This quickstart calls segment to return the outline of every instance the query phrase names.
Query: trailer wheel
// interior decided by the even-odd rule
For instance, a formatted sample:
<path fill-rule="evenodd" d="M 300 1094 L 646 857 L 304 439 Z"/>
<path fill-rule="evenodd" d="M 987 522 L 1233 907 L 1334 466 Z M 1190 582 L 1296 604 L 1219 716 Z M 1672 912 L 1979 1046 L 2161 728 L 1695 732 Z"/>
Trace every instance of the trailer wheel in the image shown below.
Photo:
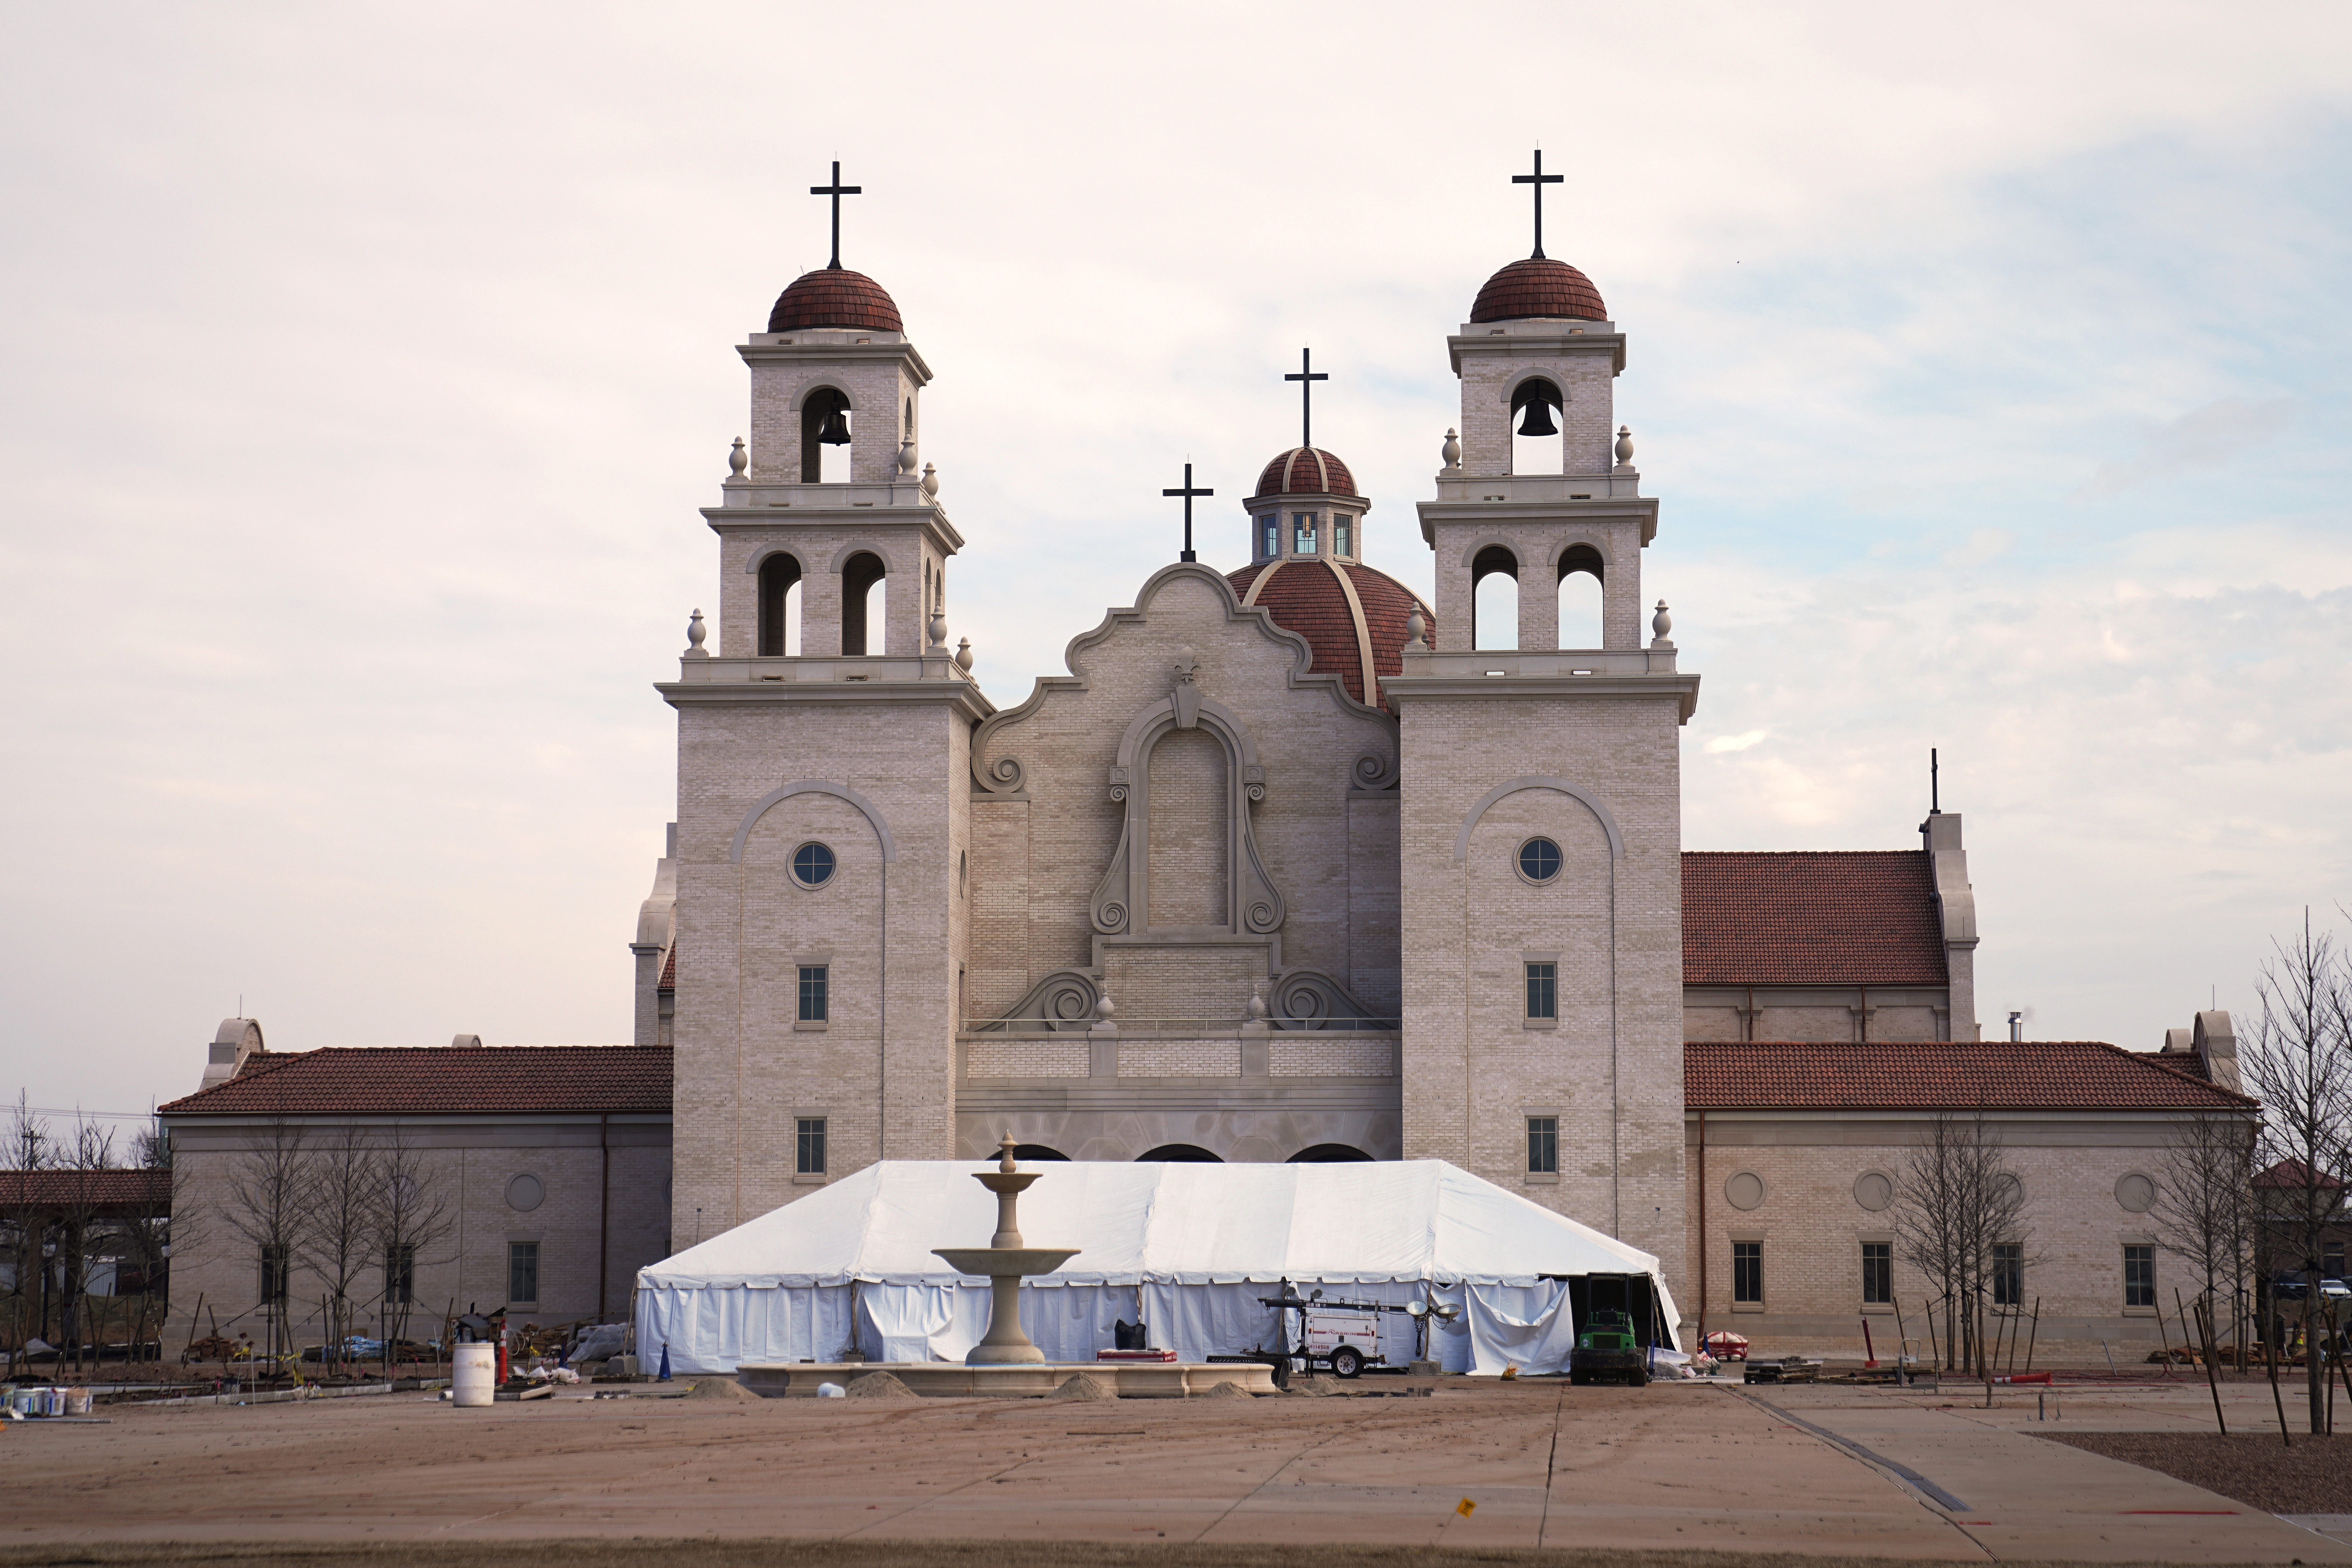
<path fill-rule="evenodd" d="M 1353 1379 L 1360 1375 L 1364 1363 L 1362 1353 L 1352 1346 L 1342 1344 L 1335 1348 L 1329 1359 L 1329 1363 L 1335 1375 L 1342 1379 Z"/>

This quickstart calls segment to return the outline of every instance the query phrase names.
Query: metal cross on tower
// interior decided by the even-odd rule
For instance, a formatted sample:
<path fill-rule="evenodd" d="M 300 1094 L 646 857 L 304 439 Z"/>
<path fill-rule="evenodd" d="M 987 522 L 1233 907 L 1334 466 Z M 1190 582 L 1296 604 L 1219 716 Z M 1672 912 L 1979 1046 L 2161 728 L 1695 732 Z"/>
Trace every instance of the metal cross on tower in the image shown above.
<path fill-rule="evenodd" d="M 1540 259 L 1546 258 L 1542 245 L 1542 217 L 1541 191 L 1544 184 L 1563 183 L 1565 177 L 1558 174 L 1545 174 L 1541 167 L 1541 153 L 1539 149 L 1534 151 L 1534 173 L 1512 177 L 1512 184 L 1530 184 L 1534 188 L 1534 247 L 1531 258 Z"/>
<path fill-rule="evenodd" d="M 1284 380 L 1302 383 L 1302 447 L 1311 447 L 1311 388 L 1313 383 L 1329 379 L 1327 374 L 1311 372 L 1310 350 L 1302 348 L 1302 369 L 1300 373 L 1285 374 Z"/>
<path fill-rule="evenodd" d="M 832 183 L 825 186 L 811 187 L 810 195 L 831 197 L 832 253 L 827 269 L 841 269 L 839 252 L 841 208 L 840 198 L 845 195 L 862 194 L 862 187 L 844 185 L 841 182 L 840 163 L 835 160 L 832 164 Z"/>
<path fill-rule="evenodd" d="M 1163 497 L 1182 497 L 1184 511 L 1184 545 L 1179 559 L 1182 562 L 1196 562 L 1197 556 L 1192 545 L 1192 503 L 1193 498 L 1213 496 L 1213 489 L 1193 487 L 1193 465 L 1188 461 L 1184 466 L 1183 489 L 1163 489 Z"/>

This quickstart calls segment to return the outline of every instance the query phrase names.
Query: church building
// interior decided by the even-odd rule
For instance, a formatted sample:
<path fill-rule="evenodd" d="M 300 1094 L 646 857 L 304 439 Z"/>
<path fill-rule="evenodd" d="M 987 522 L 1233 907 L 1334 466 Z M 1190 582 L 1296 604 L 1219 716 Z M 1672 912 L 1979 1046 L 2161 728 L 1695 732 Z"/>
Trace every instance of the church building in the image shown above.
<path fill-rule="evenodd" d="M 445 1133 L 482 1247 L 525 1247 L 543 1310 L 608 1312 L 627 1270 L 793 1201 L 877 1160 L 981 1160 L 1010 1131 L 1024 1161 L 1443 1161 L 1657 1255 L 1691 1327 L 1734 1325 L 1790 1349 L 1858 1345 L 1857 1324 L 1923 1297 L 1892 1233 L 1906 1152 L 1938 1113 L 1988 1116 L 2016 1159 L 2031 1222 L 2006 1307 L 2048 1297 L 2042 1340 L 2086 1344 L 2154 1335 L 2155 1202 L 2166 1146 L 2185 1118 L 2247 1118 L 2226 1014 L 2157 1053 L 1980 1038 L 1973 974 L 1979 922 L 1958 815 L 1931 810 L 1913 847 L 1826 854 L 1686 852 L 1680 818 L 1680 739 L 1701 698 L 1643 563 L 1662 536 L 1614 392 L 1630 347 L 1592 279 L 1542 251 L 1539 205 L 1535 253 L 1495 270 L 1443 342 L 1461 402 L 1413 513 L 1363 493 L 1342 454 L 1278 439 L 1239 510 L 1192 547 L 1188 471 L 1186 548 L 1068 641 L 1063 665 L 1002 706 L 981 689 L 955 622 L 950 563 L 967 548 L 922 445 L 933 370 L 882 284 L 833 262 L 792 282 L 736 352 L 750 371 L 750 420 L 713 506 L 716 626 L 696 611 L 677 670 L 656 687 L 677 717 L 677 820 L 635 924 L 634 1045 Z M 231 1019 L 203 1090 L 164 1110 L 228 1171 L 251 1118 L 286 1103 L 385 1126 L 434 1100 L 408 1079 L 488 1073 L 478 1048 L 329 1054 L 307 1070 L 247 1045 Z M 417 1289 L 462 1300 L 496 1296 L 488 1253 Z M 1488 579 L 1516 598 L 1516 647 L 1475 625 Z M 1433 557 L 1433 603 L 1381 568 L 1421 549 Z M 229 1248 L 203 1278 L 234 1299 L 251 1263 Z M 1562 585 L 1599 605 L 1597 635 L 1563 623 Z"/>

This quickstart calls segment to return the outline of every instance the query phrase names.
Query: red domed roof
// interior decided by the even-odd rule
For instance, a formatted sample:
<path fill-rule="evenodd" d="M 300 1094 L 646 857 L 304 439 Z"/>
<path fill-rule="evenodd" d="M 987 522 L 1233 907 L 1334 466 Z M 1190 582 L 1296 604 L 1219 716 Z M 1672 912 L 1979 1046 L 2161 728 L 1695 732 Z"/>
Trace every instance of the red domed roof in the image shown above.
<path fill-rule="evenodd" d="M 1554 259 L 1531 258 L 1508 264 L 1487 280 L 1475 300 L 1469 320 L 1475 323 L 1531 318 L 1563 318 L 1578 320 L 1607 320 L 1607 310 L 1592 283 L 1577 268 Z"/>
<path fill-rule="evenodd" d="M 814 328 L 835 328 L 903 332 L 903 322 L 894 300 L 881 286 L 863 274 L 834 267 L 805 273 L 784 290 L 774 305 L 766 329 L 772 333 Z"/>
<path fill-rule="evenodd" d="M 1407 637 L 1406 619 L 1420 601 L 1406 586 L 1368 566 L 1323 557 L 1305 557 L 1255 564 L 1227 575 L 1236 595 L 1269 611 L 1276 624 L 1307 638 L 1313 652 L 1310 672 L 1339 676 L 1351 698 L 1384 708 L 1389 704 L 1377 689 L 1370 699 L 1365 696 L 1364 647 L 1369 642 L 1375 680 L 1402 673 L 1402 652 Z M 1423 605 L 1426 638 L 1434 644 L 1434 616 Z M 1354 592 L 1353 604 L 1339 579 L 1342 574 Z"/>
<path fill-rule="evenodd" d="M 1302 447 L 1279 454 L 1264 468 L 1255 494 L 1260 496 L 1286 493 L 1357 495 L 1350 472 L 1342 461 L 1328 451 Z"/>

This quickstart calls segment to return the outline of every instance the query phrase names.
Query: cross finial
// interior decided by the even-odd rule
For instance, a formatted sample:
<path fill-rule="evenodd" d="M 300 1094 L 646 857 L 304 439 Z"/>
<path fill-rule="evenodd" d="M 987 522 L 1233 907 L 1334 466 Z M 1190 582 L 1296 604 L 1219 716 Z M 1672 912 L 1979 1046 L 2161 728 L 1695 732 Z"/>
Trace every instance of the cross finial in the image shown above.
<path fill-rule="evenodd" d="M 1330 379 L 1326 373 L 1311 373 L 1311 351 L 1302 347 L 1302 368 L 1300 373 L 1285 374 L 1284 380 L 1302 383 L 1302 447 L 1311 447 L 1311 388 L 1314 382 Z"/>
<path fill-rule="evenodd" d="M 1512 184 L 1530 184 L 1534 188 L 1534 247 L 1531 259 L 1543 259 L 1541 193 L 1543 184 L 1564 182 L 1564 176 L 1556 174 L 1547 174 L 1542 172 L 1540 149 L 1534 151 L 1533 174 L 1512 175 Z"/>
<path fill-rule="evenodd" d="M 835 160 L 832 164 L 832 181 L 827 186 L 810 187 L 810 195 L 828 196 L 831 200 L 831 226 L 832 235 L 831 256 L 827 269 L 840 269 L 840 200 L 842 196 L 862 194 L 862 187 L 844 185 L 841 181 L 841 163 Z"/>
<path fill-rule="evenodd" d="M 1184 544 L 1179 560 L 1182 562 L 1194 562 L 1198 558 L 1192 546 L 1192 504 L 1193 497 L 1210 497 L 1214 493 L 1213 489 L 1193 488 L 1193 465 L 1188 461 L 1184 466 L 1184 481 L 1182 489 L 1163 489 L 1163 497 L 1183 497 L 1184 519 Z"/>

